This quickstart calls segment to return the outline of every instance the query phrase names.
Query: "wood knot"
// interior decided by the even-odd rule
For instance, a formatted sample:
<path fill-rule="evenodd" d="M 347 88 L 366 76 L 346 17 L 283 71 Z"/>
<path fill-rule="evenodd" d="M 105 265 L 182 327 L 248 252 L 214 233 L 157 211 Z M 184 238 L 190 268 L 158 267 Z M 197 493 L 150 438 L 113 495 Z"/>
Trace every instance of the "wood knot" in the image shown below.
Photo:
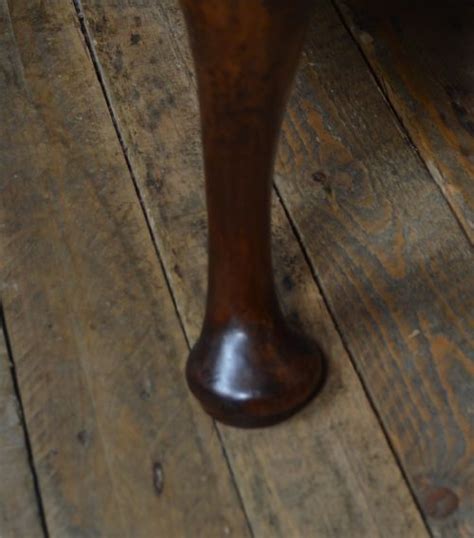
<path fill-rule="evenodd" d="M 289 291 L 291 291 L 294 287 L 294 283 L 290 275 L 285 275 L 282 280 L 282 283 L 285 289 Z"/>
<path fill-rule="evenodd" d="M 328 179 L 326 174 L 322 171 L 321 170 L 314 172 L 312 176 L 313 181 L 317 182 L 318 183 L 322 183 L 322 184 L 326 183 Z"/>
<path fill-rule="evenodd" d="M 159 497 L 162 494 L 164 486 L 164 475 L 163 468 L 160 462 L 153 462 L 153 484 L 155 492 Z"/>
<path fill-rule="evenodd" d="M 311 177 L 313 181 L 319 185 L 327 195 L 330 195 L 332 191 L 330 181 L 327 175 L 321 170 L 314 172 Z"/>
<path fill-rule="evenodd" d="M 131 33 L 130 38 L 130 44 L 133 46 L 138 45 L 141 41 L 141 35 L 138 33 Z"/>
<path fill-rule="evenodd" d="M 456 511 L 459 505 L 459 498 L 452 490 L 446 487 L 426 487 L 426 488 L 423 494 L 422 501 L 423 508 L 427 515 L 435 519 L 443 519 L 449 516 Z"/>
<path fill-rule="evenodd" d="M 80 444 L 86 448 L 90 445 L 92 438 L 91 433 L 86 430 L 82 430 L 77 433 L 77 439 Z"/>

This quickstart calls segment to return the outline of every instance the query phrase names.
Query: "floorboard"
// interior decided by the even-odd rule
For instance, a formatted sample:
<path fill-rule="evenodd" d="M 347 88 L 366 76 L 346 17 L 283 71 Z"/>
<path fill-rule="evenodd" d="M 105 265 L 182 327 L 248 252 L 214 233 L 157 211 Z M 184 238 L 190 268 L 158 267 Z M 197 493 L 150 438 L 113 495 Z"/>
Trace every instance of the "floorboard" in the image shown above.
<path fill-rule="evenodd" d="M 361 536 L 386 536 L 387 528 L 395 536 L 427 536 L 426 530 L 342 343 L 335 329 L 279 201 L 275 198 L 274 215 L 276 260 L 279 292 L 288 314 L 298 326 L 319 339 L 331 358 L 331 370 L 327 386 L 322 396 L 297 417 L 275 428 L 256 432 L 244 432 L 224 427 L 220 429 L 255 536 L 316 536 L 320 537 Z M 138 1 L 119 6 L 111 1 L 82 1 L 86 21 L 125 145 L 176 300 L 189 340 L 194 341 L 198 334 L 204 301 L 206 274 L 206 221 L 197 110 L 190 62 L 181 17 L 176 3 L 170 0 L 146 6 Z"/>
<path fill-rule="evenodd" d="M 374 0 L 338 0 L 337 5 L 341 8 L 346 21 L 359 45 L 363 50 L 384 92 L 393 106 L 427 166 L 451 205 L 470 239 L 474 239 L 474 73 L 472 66 L 474 54 L 474 5 L 462 0 L 430 4 L 420 1 L 393 0 L 382 4 Z"/>
<path fill-rule="evenodd" d="M 474 533 L 474 511 L 473 422 L 468 410 L 472 400 L 474 283 L 472 247 L 444 197 L 416 151 L 412 148 L 391 109 L 381 94 L 357 46 L 348 34 L 330 3 L 322 0 L 316 3 L 316 13 L 284 129 L 276 178 L 276 183 L 307 252 L 318 281 L 343 338 L 383 423 L 433 533 L 444 537 L 469 536 Z"/>
<path fill-rule="evenodd" d="M 0 324 L 0 477 L 0 538 L 23 538 L 27 536 L 33 538 L 45 537 L 42 526 L 39 506 L 34 487 L 34 479 L 29 459 L 22 419 L 20 403 L 15 392 L 13 378 L 13 367 L 8 354 L 5 336 Z"/>
<path fill-rule="evenodd" d="M 187 353 L 187 346 L 113 125 L 84 41 L 73 4 L 59 0 L 31 4 L 29 0 L 0 1 L 0 92 L 2 103 L 0 107 L 0 275 L 3 304 L 49 536 L 58 538 L 103 537 L 249 536 L 248 526 L 212 421 L 200 411 L 184 385 L 182 369 Z M 34 536 L 33 526 L 22 538 Z"/>

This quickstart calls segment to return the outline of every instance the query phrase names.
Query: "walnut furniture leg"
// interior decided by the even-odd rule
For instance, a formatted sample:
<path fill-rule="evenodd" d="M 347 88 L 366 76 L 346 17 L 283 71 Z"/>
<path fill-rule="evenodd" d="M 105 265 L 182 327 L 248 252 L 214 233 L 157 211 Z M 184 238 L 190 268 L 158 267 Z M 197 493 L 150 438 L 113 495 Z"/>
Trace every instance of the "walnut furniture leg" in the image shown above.
<path fill-rule="evenodd" d="M 206 411 L 218 420 L 235 426 L 254 427 L 273 424 L 287 417 L 300 408 L 318 391 L 323 378 L 323 359 L 319 349 L 289 328 L 281 312 L 275 292 L 271 255 L 271 188 L 274 159 L 283 112 L 300 53 L 305 29 L 310 13 L 312 0 L 181 0 L 193 52 L 198 83 L 204 153 L 209 230 L 209 272 L 207 306 L 202 332 L 188 359 L 186 373 L 189 386 Z"/>

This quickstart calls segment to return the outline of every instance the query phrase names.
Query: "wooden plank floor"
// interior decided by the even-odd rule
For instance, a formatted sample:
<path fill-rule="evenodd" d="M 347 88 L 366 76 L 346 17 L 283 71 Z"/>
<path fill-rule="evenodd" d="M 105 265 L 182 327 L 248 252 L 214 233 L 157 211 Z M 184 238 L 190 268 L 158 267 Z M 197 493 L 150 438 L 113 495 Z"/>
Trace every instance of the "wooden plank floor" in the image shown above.
<path fill-rule="evenodd" d="M 373 0 L 315 1 L 315 15 L 284 126 L 276 172 L 273 211 L 275 263 L 279 296 L 290 320 L 320 342 L 332 362 L 323 394 L 292 420 L 264 431 L 244 431 L 213 424 L 187 392 L 182 371 L 189 347 L 197 337 L 204 305 L 206 276 L 206 220 L 195 84 L 182 19 L 176 0 L 149 2 L 141 0 L 49 0 L 42 2 L 0 0 L 0 295 L 2 320 L 0 341 L 0 538 L 193 537 L 474 537 L 473 362 L 474 263 L 472 249 L 474 82 L 470 65 L 474 19 L 471 8 L 455 5 L 431 12 L 417 3 L 392 2 L 385 12 Z M 433 36 L 443 35 L 443 48 L 434 46 Z"/>
<path fill-rule="evenodd" d="M 15 391 L 16 378 L 10 359 L 2 323 L 0 331 L 0 477 L 0 536 L 4 538 L 24 536 L 30 536 L 34 538 L 43 536 L 43 530 L 41 516 L 41 507 L 35 493 L 35 480 L 25 437 L 21 404 Z"/>

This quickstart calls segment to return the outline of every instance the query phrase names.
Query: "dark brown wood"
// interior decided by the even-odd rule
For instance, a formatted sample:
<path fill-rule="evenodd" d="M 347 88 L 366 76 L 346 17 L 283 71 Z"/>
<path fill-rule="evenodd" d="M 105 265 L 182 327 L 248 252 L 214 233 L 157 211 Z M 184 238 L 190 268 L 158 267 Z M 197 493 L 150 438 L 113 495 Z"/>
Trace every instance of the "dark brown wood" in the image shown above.
<path fill-rule="evenodd" d="M 275 292 L 271 253 L 270 197 L 274 159 L 279 131 L 287 97 L 297 64 L 312 2 L 308 0 L 265 2 L 258 0 L 182 0 L 196 66 L 200 102 L 209 225 L 209 272 L 207 306 L 202 333 L 190 355 L 186 371 L 189 386 L 208 413 L 224 423 L 245 427 L 269 425 L 282 420 L 304 405 L 320 387 L 323 376 L 322 355 L 317 346 L 289 329 L 282 315 Z"/>

